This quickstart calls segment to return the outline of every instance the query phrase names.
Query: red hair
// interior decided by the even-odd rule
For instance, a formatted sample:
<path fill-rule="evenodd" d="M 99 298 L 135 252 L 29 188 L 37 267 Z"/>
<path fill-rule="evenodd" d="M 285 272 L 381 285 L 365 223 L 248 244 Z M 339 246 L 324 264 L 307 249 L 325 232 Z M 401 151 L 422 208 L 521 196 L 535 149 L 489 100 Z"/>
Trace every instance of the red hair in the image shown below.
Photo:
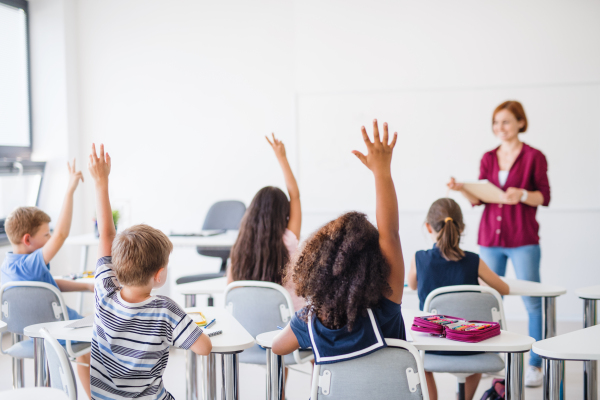
<path fill-rule="evenodd" d="M 519 122 L 523 121 L 524 123 L 523 127 L 518 132 L 526 132 L 528 125 L 527 118 L 523 107 L 521 103 L 517 101 L 513 100 L 509 100 L 504 102 L 498 106 L 496 108 L 493 113 L 492 124 L 497 113 L 502 110 L 507 110 L 511 112 Z"/>

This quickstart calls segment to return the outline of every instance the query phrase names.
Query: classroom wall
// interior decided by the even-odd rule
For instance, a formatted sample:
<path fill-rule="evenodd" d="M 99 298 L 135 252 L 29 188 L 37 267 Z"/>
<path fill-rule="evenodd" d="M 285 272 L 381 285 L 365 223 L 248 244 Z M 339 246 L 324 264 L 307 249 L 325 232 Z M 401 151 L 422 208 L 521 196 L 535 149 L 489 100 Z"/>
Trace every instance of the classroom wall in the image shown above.
<path fill-rule="evenodd" d="M 450 174 L 475 179 L 481 154 L 497 145 L 488 125 L 494 105 L 508 98 L 522 99 L 530 117 L 530 131 L 523 139 L 547 153 L 554 199 L 550 207 L 539 211 L 542 241 L 542 280 L 562 285 L 571 290 L 600 281 L 593 250 L 600 210 L 597 199 L 600 192 L 600 123 L 595 117 L 600 109 L 600 3 L 592 1 L 473 2 L 299 1 L 233 1 L 226 3 L 163 0 L 97 1 L 34 0 L 31 8 L 63 7 L 66 55 L 62 85 L 75 113 L 67 113 L 65 129 L 76 134 L 76 140 L 62 139 L 55 157 L 64 159 L 74 143 L 79 159 L 88 155 L 90 142 L 104 142 L 113 158 L 111 190 L 114 205 L 125 213 L 122 227 L 143 221 L 168 232 L 198 230 L 209 206 L 216 200 L 237 198 L 249 203 L 256 190 L 268 184 L 284 187 L 278 166 L 262 136 L 274 131 L 285 141 L 291 163 L 298 176 L 304 205 L 303 236 L 346 210 L 357 209 L 374 216 L 374 196 L 371 176 L 348 151 L 360 146 L 359 127 L 375 118 L 387 121 L 401 133 L 393 169 L 400 201 L 401 234 L 407 262 L 415 251 L 431 244 L 421 227 L 428 206 L 435 198 L 447 195 L 443 185 Z M 191 250 L 176 250 L 171 259 L 171 276 L 217 268 L 218 261 L 203 259 Z M 90 232 L 94 213 L 92 184 L 82 186 L 81 208 L 76 215 L 81 230 Z M 472 209 L 461 200 L 468 226 L 464 241 L 466 249 L 475 250 L 480 209 Z M 581 303 L 572 293 L 558 301 L 560 318 L 580 319 Z M 519 299 L 507 299 L 507 311 L 512 318 L 526 317 Z M 59 193 L 47 193 L 44 201 L 60 203 Z M 46 130 L 41 135 L 52 141 L 56 135 Z"/>

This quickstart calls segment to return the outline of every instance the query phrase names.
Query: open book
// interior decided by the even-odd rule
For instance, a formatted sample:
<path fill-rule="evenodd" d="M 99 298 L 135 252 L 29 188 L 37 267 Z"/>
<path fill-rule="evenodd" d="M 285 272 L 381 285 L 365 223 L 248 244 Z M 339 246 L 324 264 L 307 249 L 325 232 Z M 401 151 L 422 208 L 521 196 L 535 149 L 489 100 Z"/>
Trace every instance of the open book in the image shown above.
<path fill-rule="evenodd" d="M 496 186 L 491 183 L 487 180 L 481 180 L 476 182 L 465 182 L 463 186 L 465 190 L 479 199 L 485 203 L 498 204 L 502 203 L 501 197 L 505 192 Z"/>

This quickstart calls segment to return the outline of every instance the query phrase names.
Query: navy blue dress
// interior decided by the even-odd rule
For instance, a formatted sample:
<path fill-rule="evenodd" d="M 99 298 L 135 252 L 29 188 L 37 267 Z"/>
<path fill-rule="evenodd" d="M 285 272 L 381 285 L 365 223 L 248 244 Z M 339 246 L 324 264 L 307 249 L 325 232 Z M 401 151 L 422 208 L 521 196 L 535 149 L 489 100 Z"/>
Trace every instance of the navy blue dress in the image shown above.
<path fill-rule="evenodd" d="M 291 321 L 290 326 L 296 337 L 301 348 L 312 348 L 314 355 L 315 363 L 319 365 L 344 361 L 364 356 L 387 346 L 383 338 L 390 338 L 406 340 L 404 324 L 401 312 L 401 305 L 393 302 L 386 298 L 382 298 L 378 306 L 367 310 L 367 315 L 357 319 L 351 332 L 345 326 L 339 329 L 330 329 L 324 326 L 316 316 L 308 316 L 308 323 L 303 321 L 300 317 L 305 309 L 296 312 Z"/>

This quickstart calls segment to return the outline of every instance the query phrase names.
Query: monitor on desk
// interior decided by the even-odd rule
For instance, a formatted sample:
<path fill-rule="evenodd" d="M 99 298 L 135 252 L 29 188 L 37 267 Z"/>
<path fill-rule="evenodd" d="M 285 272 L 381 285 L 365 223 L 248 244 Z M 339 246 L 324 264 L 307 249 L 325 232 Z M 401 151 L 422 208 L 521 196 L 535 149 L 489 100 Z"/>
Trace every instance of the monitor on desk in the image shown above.
<path fill-rule="evenodd" d="M 45 168 L 45 162 L 19 161 L 0 161 L 0 245 L 6 245 L 9 243 L 4 227 L 4 223 L 9 213 L 18 207 L 25 206 L 37 206 L 39 201 L 39 196 Z"/>

